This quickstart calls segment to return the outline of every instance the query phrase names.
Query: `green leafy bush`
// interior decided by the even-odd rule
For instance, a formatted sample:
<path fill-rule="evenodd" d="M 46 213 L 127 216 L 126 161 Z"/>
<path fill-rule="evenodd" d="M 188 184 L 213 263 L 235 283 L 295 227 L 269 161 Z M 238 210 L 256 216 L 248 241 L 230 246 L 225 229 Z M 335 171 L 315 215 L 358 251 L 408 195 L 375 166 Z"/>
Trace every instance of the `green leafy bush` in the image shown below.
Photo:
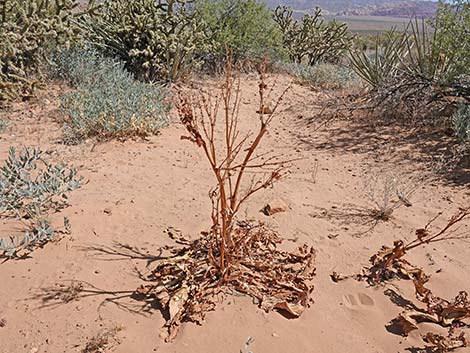
<path fill-rule="evenodd" d="M 85 138 L 95 137 L 103 139 L 114 138 L 122 138 L 132 136 L 144 136 L 157 133 L 159 129 L 167 125 L 169 105 L 167 101 L 167 91 L 162 87 L 137 81 L 124 69 L 124 65 L 118 61 L 103 56 L 93 49 L 74 49 L 56 54 L 54 71 L 70 82 L 76 89 L 62 97 L 62 110 L 67 118 L 65 125 L 65 143 L 77 143 Z"/>
<path fill-rule="evenodd" d="M 273 19 L 271 11 L 267 8 L 265 3 L 261 3 L 255 0 L 199 0 L 196 4 L 196 10 L 199 15 L 208 25 L 213 43 L 209 53 L 205 53 L 205 60 L 212 54 L 216 60 L 225 57 L 227 46 L 232 52 L 233 60 L 248 59 L 258 59 L 267 56 L 278 58 L 282 57 L 282 35 L 276 23 Z"/>
<path fill-rule="evenodd" d="M 438 10 L 435 19 L 431 24 L 435 29 L 437 40 L 441 43 L 442 51 L 446 56 L 450 55 L 458 59 L 455 63 L 455 71 L 459 74 L 470 74 L 470 0 L 456 0 L 451 3 L 440 1 Z"/>
<path fill-rule="evenodd" d="M 105 0 L 102 7 L 102 13 L 90 19 L 85 24 L 90 36 L 90 40 L 96 45 L 108 51 L 112 56 L 116 56 L 125 63 L 126 69 L 140 79 L 147 81 L 162 80 L 175 81 L 181 78 L 191 68 L 196 64 L 195 54 L 206 49 L 208 41 L 206 33 L 207 26 L 192 9 L 192 0 L 169 0 L 165 1 L 145 0 Z"/>
<path fill-rule="evenodd" d="M 347 67 L 334 64 L 322 63 L 312 66 L 304 65 L 306 64 L 288 63 L 290 64 L 285 64 L 280 67 L 295 77 L 300 84 L 310 85 L 315 88 L 332 89 L 343 89 L 361 85 L 360 84 L 359 78 L 354 71 Z"/>
<path fill-rule="evenodd" d="M 14 99 L 22 95 L 28 95 L 39 82 L 36 78 L 39 70 L 39 65 L 43 59 L 43 54 L 52 46 L 67 45 L 78 36 L 79 30 L 74 21 L 84 14 L 74 11 L 77 2 L 70 0 L 53 1 L 39 0 L 2 0 L 0 4 L 0 101 Z"/>
<path fill-rule="evenodd" d="M 322 18 L 321 9 L 317 7 L 313 14 L 305 14 L 303 18 L 299 21 L 293 17 L 293 10 L 286 6 L 278 6 L 274 13 L 274 19 L 278 24 L 283 35 L 283 40 L 284 46 L 292 62 L 301 63 L 305 61 L 308 65 L 314 65 L 323 62 L 337 62 L 352 44 L 352 38 L 348 33 L 348 28 L 347 24 L 334 21 L 327 21 Z"/>
<path fill-rule="evenodd" d="M 43 157 L 43 152 L 37 149 L 26 148 L 22 153 L 17 154 L 14 148 L 10 148 L 9 156 L 0 170 L 0 218 L 14 218 L 28 227 L 22 236 L 8 236 L 0 238 L 0 256 L 15 256 L 19 250 L 32 248 L 50 240 L 54 237 L 55 233 L 48 220 L 49 214 L 60 210 L 67 206 L 68 194 L 82 186 L 82 178 L 78 177 L 75 169 L 69 167 L 65 164 L 50 164 Z M 64 218 L 64 227 L 68 231 L 70 227 L 68 220 Z"/>

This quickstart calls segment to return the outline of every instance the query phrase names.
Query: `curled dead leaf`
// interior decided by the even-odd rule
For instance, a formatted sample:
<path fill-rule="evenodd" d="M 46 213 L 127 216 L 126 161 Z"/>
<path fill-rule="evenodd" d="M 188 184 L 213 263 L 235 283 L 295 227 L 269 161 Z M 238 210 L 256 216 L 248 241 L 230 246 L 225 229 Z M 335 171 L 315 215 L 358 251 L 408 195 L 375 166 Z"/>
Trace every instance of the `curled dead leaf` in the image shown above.
<path fill-rule="evenodd" d="M 185 286 L 181 288 L 170 298 L 169 305 L 170 322 L 171 321 L 173 321 L 178 318 L 176 317 L 183 312 L 184 306 L 188 299 L 189 295 L 189 291 L 188 287 Z"/>
<path fill-rule="evenodd" d="M 305 310 L 305 306 L 298 304 L 289 303 L 285 301 L 284 301 L 276 303 L 273 307 L 273 309 L 284 311 L 290 314 L 295 317 L 300 317 L 301 315 Z"/>

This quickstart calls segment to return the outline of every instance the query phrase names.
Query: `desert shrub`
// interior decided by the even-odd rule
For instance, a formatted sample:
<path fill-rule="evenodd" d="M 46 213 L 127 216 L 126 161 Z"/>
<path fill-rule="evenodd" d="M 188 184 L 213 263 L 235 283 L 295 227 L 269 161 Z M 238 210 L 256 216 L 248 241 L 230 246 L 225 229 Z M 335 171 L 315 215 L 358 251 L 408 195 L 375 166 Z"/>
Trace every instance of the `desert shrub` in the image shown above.
<path fill-rule="evenodd" d="M 85 25 L 89 32 L 90 39 L 93 43 L 124 62 L 126 69 L 140 79 L 146 81 L 163 80 L 176 81 L 198 62 L 195 58 L 195 54 L 205 49 L 208 42 L 206 31 L 207 27 L 192 8 L 192 0 L 169 0 L 165 1 L 145 0 L 105 0 L 102 5 L 102 13 L 90 19 Z"/>
<path fill-rule="evenodd" d="M 441 44 L 443 53 L 447 55 L 451 54 L 458 59 L 455 63 L 456 71 L 461 74 L 470 74 L 470 0 L 456 0 L 451 3 L 440 1 L 438 10 L 435 19 L 431 24 L 435 28 L 436 36 Z"/>
<path fill-rule="evenodd" d="M 62 97 L 61 109 L 66 116 L 64 141 L 68 143 L 76 143 L 86 138 L 95 137 L 103 139 L 110 138 L 122 138 L 132 136 L 145 136 L 156 133 L 169 122 L 167 115 L 169 108 L 166 89 L 158 85 L 145 83 L 135 80 L 132 75 L 125 70 L 124 64 L 114 59 L 105 57 L 93 49 L 74 49 L 57 54 L 54 71 L 70 82 L 76 89 Z"/>
<path fill-rule="evenodd" d="M 0 100 L 10 100 L 23 95 L 28 95 L 39 82 L 37 78 L 40 64 L 43 59 L 43 54 L 52 46 L 60 46 L 67 45 L 79 34 L 79 29 L 74 20 L 84 14 L 74 11 L 77 2 L 73 0 L 54 1 L 36 0 L 2 0 L 0 4 Z"/>
<path fill-rule="evenodd" d="M 452 119 L 453 126 L 457 136 L 464 140 L 470 140 L 470 105 L 461 105 L 456 111 L 453 116 Z"/>
<path fill-rule="evenodd" d="M 67 206 L 68 194 L 82 185 L 82 178 L 78 177 L 75 169 L 63 164 L 50 164 L 43 157 L 43 152 L 37 149 L 25 148 L 23 152 L 18 154 L 14 148 L 10 148 L 8 159 L 0 169 L 0 218 L 13 218 L 17 220 L 27 228 L 22 236 L 13 235 L 0 238 L 0 256 L 14 257 L 20 250 L 29 249 L 42 244 L 54 238 L 56 232 L 52 227 L 48 219 L 49 214 L 59 211 Z M 69 232 L 70 225 L 68 219 L 64 219 L 64 229 Z"/>
<path fill-rule="evenodd" d="M 337 62 L 350 46 L 352 42 L 352 38 L 348 33 L 348 29 L 347 24 L 334 21 L 327 21 L 322 18 L 321 9 L 317 7 L 313 14 L 305 14 L 301 21 L 294 18 L 292 9 L 285 6 L 278 6 L 274 13 L 274 18 L 282 32 L 284 46 L 292 62 L 301 63 L 305 61 L 308 65 L 314 65 L 321 62 Z"/>
<path fill-rule="evenodd" d="M 334 64 L 323 63 L 312 66 L 305 65 L 305 64 L 290 63 L 282 65 L 282 68 L 290 74 L 293 75 L 300 84 L 310 85 L 315 88 L 334 89 L 342 89 L 352 87 L 360 84 L 359 79 L 355 72 L 348 67 Z"/>
<path fill-rule="evenodd" d="M 200 16 L 208 25 L 213 43 L 210 53 L 206 53 L 206 60 L 209 55 L 215 56 L 214 59 L 225 59 L 226 47 L 231 48 L 234 61 L 242 59 L 257 59 L 267 56 L 272 56 L 281 57 L 282 43 L 281 32 L 272 17 L 271 11 L 267 8 L 265 3 L 261 3 L 254 0 L 201 0 L 197 2 L 196 9 Z"/>
<path fill-rule="evenodd" d="M 448 46 L 444 37 L 439 35 L 438 20 L 433 21 L 434 31 L 430 30 L 429 25 L 424 21 L 411 20 L 404 33 L 396 36 L 385 45 L 377 44 L 375 51 L 370 58 L 366 52 L 358 50 L 351 51 L 351 63 L 353 68 L 370 86 L 369 98 L 372 102 L 371 107 L 383 117 L 406 118 L 414 124 L 426 125 L 445 122 L 455 110 L 458 104 L 470 101 L 470 76 L 465 74 L 461 67 L 458 52 L 468 47 L 469 41 L 463 41 L 456 46 Z"/>

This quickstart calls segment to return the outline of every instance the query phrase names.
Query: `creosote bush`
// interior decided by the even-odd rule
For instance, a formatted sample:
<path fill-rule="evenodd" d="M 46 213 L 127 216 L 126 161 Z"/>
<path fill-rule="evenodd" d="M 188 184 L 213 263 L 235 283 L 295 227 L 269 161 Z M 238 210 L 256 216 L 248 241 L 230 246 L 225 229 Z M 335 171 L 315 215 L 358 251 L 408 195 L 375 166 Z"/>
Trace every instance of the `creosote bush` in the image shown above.
<path fill-rule="evenodd" d="M 0 170 L 0 217 L 15 219 L 26 228 L 23 235 L 13 235 L 0 238 L 0 256 L 14 257 L 22 250 L 30 250 L 53 239 L 57 232 L 52 227 L 49 220 L 49 215 L 65 208 L 68 204 L 68 194 L 81 187 L 83 179 L 77 176 L 76 170 L 64 164 L 50 164 L 43 157 L 43 152 L 37 149 L 26 148 L 23 152 L 18 154 L 14 148 L 10 148 L 9 156 Z M 70 232 L 70 224 L 67 218 L 64 218 L 64 228 L 65 232 Z"/>
<path fill-rule="evenodd" d="M 277 25 L 273 20 L 271 12 L 264 3 L 253 0 L 201 0 L 196 2 L 196 11 L 203 20 L 207 23 L 212 44 L 208 53 L 203 53 L 204 61 L 224 61 L 227 47 L 231 49 L 234 61 L 247 60 L 259 60 L 268 55 L 273 58 L 275 57 L 282 58 L 282 35 Z"/>
<path fill-rule="evenodd" d="M 64 141 L 68 143 L 77 143 L 84 139 L 94 137 L 99 139 L 124 138 L 136 136 L 144 137 L 150 134 L 156 134 L 160 129 L 168 124 L 168 116 L 169 104 L 167 100 L 167 90 L 160 86 L 136 81 L 131 74 L 126 71 L 123 63 L 99 54 L 96 50 L 76 48 L 71 50 L 59 52 L 56 56 L 53 71 L 58 75 L 70 82 L 76 89 L 62 97 L 62 110 L 66 118 L 64 129 Z"/>

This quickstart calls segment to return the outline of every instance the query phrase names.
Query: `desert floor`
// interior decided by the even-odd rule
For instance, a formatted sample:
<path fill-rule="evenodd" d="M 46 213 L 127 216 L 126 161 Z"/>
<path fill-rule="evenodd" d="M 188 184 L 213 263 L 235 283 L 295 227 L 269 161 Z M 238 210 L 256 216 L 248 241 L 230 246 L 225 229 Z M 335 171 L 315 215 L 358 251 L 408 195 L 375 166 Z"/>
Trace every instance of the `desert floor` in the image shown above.
<path fill-rule="evenodd" d="M 210 202 L 207 192 L 215 183 L 202 151 L 188 141 L 179 138 L 186 133 L 175 115 L 172 123 L 159 134 L 146 140 L 99 142 L 88 141 L 76 146 L 66 146 L 56 142 L 62 134 L 58 96 L 63 88 L 54 86 L 31 102 L 17 104 L 3 113 L 12 123 L 0 136 L 0 160 L 6 159 L 9 146 L 40 146 L 54 160 L 64 160 L 73 164 L 89 182 L 71 195 L 71 206 L 55 217 L 69 216 L 73 233 L 32 252 L 27 258 L 0 263 L 0 318 L 6 321 L 5 327 L 0 327 L 0 353 L 38 353 L 81 352 L 94 336 L 119 328 L 106 351 L 122 353 L 173 352 L 186 353 L 238 353 L 249 336 L 255 339 L 249 348 L 255 353 L 369 353 L 419 352 L 425 346 L 419 335 L 432 331 L 444 332 L 435 325 L 424 323 L 407 338 L 398 335 L 387 325 L 404 309 L 398 305 L 400 296 L 415 301 L 412 282 L 401 281 L 374 288 L 352 279 L 334 283 L 330 277 L 333 271 L 343 274 L 358 273 L 382 245 L 392 245 L 395 239 L 413 239 L 415 230 L 424 226 L 441 211 L 435 226 L 442 226 L 451 215 L 470 201 L 469 172 L 453 177 L 433 174 L 430 166 L 431 154 L 438 154 L 444 147 L 443 135 L 396 129 L 360 120 L 338 120 L 322 126 L 317 117 L 321 105 L 331 99 L 328 94 L 294 84 L 283 101 L 280 113 L 262 145 L 264 150 L 301 159 L 294 162 L 287 177 L 251 199 L 241 213 L 244 218 L 264 221 L 280 233 L 287 248 L 306 243 L 317 249 L 314 303 L 299 319 L 289 320 L 276 312 L 264 313 L 247 296 L 222 297 L 216 310 L 209 313 L 203 326 L 185 322 L 174 343 L 164 343 L 161 337 L 164 318 L 151 304 L 132 299 L 130 295 L 142 282 L 138 275 L 157 256 L 160 245 L 173 244 L 164 231 L 174 228 L 193 238 L 210 226 Z M 462 239 L 419 248 L 407 258 L 433 276 L 428 284 L 436 295 L 451 299 L 461 290 L 470 291 L 470 240 Z M 413 185 L 412 206 L 396 209 L 390 221 L 373 225 L 363 212 L 373 207 L 364 190 L 364 180 L 390 171 Z M 243 129 L 256 128 L 257 90 L 256 76 L 243 76 L 240 121 Z M 259 210 L 273 199 L 282 199 L 290 206 L 286 212 L 265 216 Z M 68 303 L 54 291 L 81 282 L 85 291 Z M 278 76 L 275 92 L 279 93 L 289 82 L 288 77 Z M 469 220 L 460 227 L 460 234 L 470 234 Z M 2 233 L 11 232 L 7 224 L 2 224 Z M 470 347 L 458 352 L 470 352 Z M 210 87 L 211 82 L 199 83 Z"/>

